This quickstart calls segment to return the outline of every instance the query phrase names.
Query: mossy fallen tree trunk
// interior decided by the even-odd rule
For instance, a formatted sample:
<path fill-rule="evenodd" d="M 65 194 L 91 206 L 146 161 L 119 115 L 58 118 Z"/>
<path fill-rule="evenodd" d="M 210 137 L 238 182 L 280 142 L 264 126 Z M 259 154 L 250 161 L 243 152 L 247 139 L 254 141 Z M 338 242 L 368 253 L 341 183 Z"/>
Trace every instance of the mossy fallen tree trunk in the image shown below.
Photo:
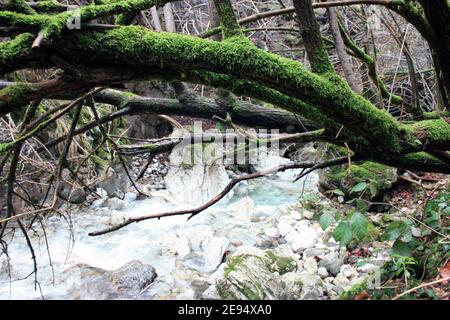
<path fill-rule="evenodd" d="M 73 32 L 63 35 L 52 47 L 44 49 L 69 61 L 79 61 L 88 68 L 94 66 L 108 68 L 120 67 L 139 68 L 151 67 L 162 66 L 176 70 L 181 66 L 178 77 L 185 81 L 183 71 L 198 70 L 227 74 L 240 79 L 245 79 L 279 91 L 285 95 L 307 102 L 317 108 L 317 113 L 321 113 L 341 124 L 349 130 L 366 139 L 378 148 L 394 153 L 421 151 L 429 147 L 446 150 L 450 149 L 450 125 L 443 120 L 435 120 L 435 122 L 418 123 L 413 126 L 402 125 L 386 112 L 378 109 L 368 101 L 354 93 L 340 82 L 310 72 L 300 63 L 260 50 L 245 40 L 238 39 L 216 42 L 181 35 L 150 32 L 142 28 L 132 26 L 103 32 Z M 20 92 L 16 92 L 13 99 L 4 99 L 6 92 L 0 91 L 0 109 L 9 111 L 22 106 L 24 102 Z M 0 72 L 10 71 L 10 64 L 2 60 L 0 64 Z M 38 59 L 34 63 L 44 65 L 50 62 L 46 59 Z M 203 79 L 205 84 L 214 84 L 214 79 Z M 421 135 L 417 135 L 413 129 L 421 127 Z M 19 46 L 19 54 L 26 55 L 21 49 L 25 46 Z M 20 67 L 28 67 L 28 63 L 20 63 Z"/>
<path fill-rule="evenodd" d="M 0 44 L 0 74 L 26 68 L 58 66 L 70 77 L 51 84 L 16 85 L 0 90 L 0 115 L 20 110 L 30 101 L 55 96 L 65 90 L 86 90 L 98 85 L 109 85 L 136 79 L 154 78 L 192 82 L 225 89 L 239 95 L 244 95 L 266 101 L 302 116 L 326 130 L 325 136 L 333 143 L 348 143 L 353 151 L 369 159 L 409 168 L 422 164 L 444 172 L 449 170 L 447 160 L 450 147 L 450 125 L 445 118 L 402 124 L 385 111 L 379 109 L 362 97 L 354 93 L 347 84 L 328 67 L 320 68 L 321 58 L 314 63 L 314 70 L 320 70 L 319 74 L 307 70 L 301 63 L 260 50 L 244 37 L 235 19 L 230 1 L 216 0 L 216 4 L 220 12 L 224 41 L 216 42 L 183 35 L 152 32 L 144 28 L 132 26 L 119 27 L 109 30 L 66 30 L 65 23 L 69 14 L 63 13 L 55 15 L 27 14 L 12 12 L 0 12 L 0 25 L 7 25 L 39 31 L 39 35 L 24 33 L 12 40 Z M 88 5 L 80 10 L 81 22 L 115 14 L 130 14 L 156 2 L 149 0 L 111 1 L 103 1 L 100 5 Z M 402 1 L 389 1 L 389 5 L 400 6 L 404 5 Z M 323 53 L 323 64 L 330 64 Z M 435 156 L 428 156 L 422 152 L 429 152 Z M 162 4 L 169 1 L 158 1 Z"/>
<path fill-rule="evenodd" d="M 271 129 L 278 129 L 284 132 L 301 132 L 305 128 L 312 129 L 317 128 L 312 122 L 297 116 L 293 113 L 279 108 L 271 107 L 266 107 L 243 101 L 234 100 L 230 103 L 225 103 L 197 96 L 181 96 L 178 100 L 172 99 L 145 97 L 126 94 L 117 90 L 105 90 L 95 95 L 96 101 L 122 107 L 128 107 L 135 113 L 148 112 L 172 115 L 179 115 L 207 119 L 212 119 L 215 115 L 225 119 L 228 113 L 234 123 L 255 128 L 260 127 Z"/>
<path fill-rule="evenodd" d="M 111 104 L 119 109 L 128 109 L 127 114 L 153 113 L 158 114 L 187 116 L 195 118 L 212 119 L 215 115 L 225 119 L 228 113 L 235 124 L 256 128 L 261 127 L 268 129 L 277 129 L 283 132 L 300 132 L 306 129 L 311 130 L 318 128 L 314 123 L 283 109 L 274 107 L 267 107 L 240 100 L 226 101 L 220 101 L 194 95 L 183 95 L 176 99 L 147 97 L 120 91 L 121 90 L 107 89 L 99 92 L 94 95 L 95 101 L 99 103 Z M 76 96 L 70 92 L 61 92 L 51 98 L 59 100 L 73 100 Z M 0 90 L 18 84 L 11 82 L 0 82 Z"/>

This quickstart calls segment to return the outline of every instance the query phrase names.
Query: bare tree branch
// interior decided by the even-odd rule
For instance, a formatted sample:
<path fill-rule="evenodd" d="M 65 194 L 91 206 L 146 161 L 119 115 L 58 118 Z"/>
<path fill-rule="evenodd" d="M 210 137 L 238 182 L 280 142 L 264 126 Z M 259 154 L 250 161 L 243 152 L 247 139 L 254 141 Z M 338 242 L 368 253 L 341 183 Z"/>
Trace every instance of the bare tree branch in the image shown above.
<path fill-rule="evenodd" d="M 243 175 L 233 178 L 221 192 L 213 198 L 204 204 L 198 207 L 192 209 L 178 210 L 160 213 L 149 214 L 126 219 L 124 222 L 102 230 L 89 233 L 90 236 L 97 236 L 116 231 L 130 224 L 146 220 L 179 215 L 190 215 L 189 219 L 200 213 L 220 201 L 228 193 L 233 189 L 235 185 L 242 181 L 250 180 L 260 178 L 272 174 L 292 169 L 305 168 L 317 169 L 344 163 L 347 161 L 347 157 L 343 157 L 329 161 L 326 161 L 318 164 L 314 163 L 295 163 L 286 165 L 282 165 L 265 170 Z"/>

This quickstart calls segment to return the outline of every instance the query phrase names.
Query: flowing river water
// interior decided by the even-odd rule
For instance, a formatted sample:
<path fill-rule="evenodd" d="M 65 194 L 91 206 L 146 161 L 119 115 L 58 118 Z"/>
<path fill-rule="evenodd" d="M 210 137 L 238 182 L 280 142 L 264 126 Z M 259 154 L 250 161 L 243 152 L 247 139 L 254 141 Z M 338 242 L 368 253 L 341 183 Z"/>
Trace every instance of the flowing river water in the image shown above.
<path fill-rule="evenodd" d="M 275 226 L 279 217 L 286 213 L 286 208 L 297 203 L 301 192 L 318 192 L 317 185 L 318 178 L 315 173 L 308 175 L 306 179 L 292 182 L 297 170 L 291 170 L 257 180 L 240 183 L 234 190 L 233 194 L 229 199 L 225 199 L 188 221 L 186 216 L 176 216 L 136 223 L 115 232 L 97 237 L 89 237 L 88 232 L 104 228 L 105 224 L 117 222 L 124 217 L 184 208 L 190 205 L 181 203 L 172 203 L 165 197 L 156 196 L 148 199 L 126 201 L 122 210 L 112 210 L 108 207 L 73 210 L 65 219 L 55 215 L 44 220 L 45 235 L 41 228 L 37 228 L 35 233 L 30 233 L 36 256 L 38 268 L 36 286 L 35 275 L 30 275 L 33 269 L 33 260 L 24 238 L 19 231 L 9 242 L 8 257 L 2 255 L 0 259 L 0 299 L 103 299 L 102 290 L 92 290 L 85 294 L 80 288 L 101 280 L 84 279 L 74 270 L 81 265 L 110 270 L 114 270 L 133 260 L 138 260 L 155 268 L 157 275 L 155 280 L 134 298 L 151 299 L 195 299 L 201 297 L 201 291 L 205 291 L 205 283 L 216 267 L 204 265 L 206 257 L 205 244 L 215 239 L 225 242 L 236 243 L 263 248 L 271 245 L 270 241 L 264 234 L 265 229 Z M 125 292 L 124 297 L 131 298 Z M 213 256 L 221 253 L 212 252 Z"/>

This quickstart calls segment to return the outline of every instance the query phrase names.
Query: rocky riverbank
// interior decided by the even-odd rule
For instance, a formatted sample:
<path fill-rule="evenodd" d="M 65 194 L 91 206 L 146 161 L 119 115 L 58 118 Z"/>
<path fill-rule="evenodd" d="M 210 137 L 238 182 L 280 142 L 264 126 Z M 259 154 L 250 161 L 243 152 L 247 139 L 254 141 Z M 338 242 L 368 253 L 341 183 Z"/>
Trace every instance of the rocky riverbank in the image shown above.
<path fill-rule="evenodd" d="M 141 222 L 99 237 L 89 237 L 86 233 L 121 222 L 126 217 L 189 207 L 201 203 L 229 181 L 230 172 L 220 165 L 207 167 L 206 162 L 189 167 L 169 167 L 165 161 L 152 161 L 148 169 L 147 181 L 154 181 L 144 190 L 152 196 L 143 200 L 131 189 L 123 195 L 123 199 L 109 196 L 106 191 L 99 189 L 102 198 L 92 202 L 91 206 L 67 214 L 66 220 L 53 216 L 44 221 L 46 234 L 39 230 L 31 237 L 37 252 L 39 290 L 33 290 L 34 278 L 26 277 L 33 268 L 25 241 L 18 234 L 10 244 L 10 261 L 1 260 L 0 298 L 69 299 L 337 299 L 341 293 L 366 280 L 387 259 L 384 245 L 367 246 L 363 256 L 339 247 L 331 235 L 331 226 L 323 230 L 316 220 L 317 214 L 325 210 L 336 210 L 336 206 L 320 194 L 317 188 L 318 176 L 314 173 L 296 183 L 291 182 L 298 172 L 294 170 L 239 184 L 227 198 L 190 220 L 179 216 Z M 269 155 L 258 165 L 261 170 L 290 160 Z M 172 153 L 169 163 L 174 163 L 181 154 Z M 142 167 L 143 160 L 136 160 L 136 168 Z M 308 202 L 298 200 L 302 194 L 302 199 L 315 199 Z M 163 180 L 160 172 L 168 171 Z M 144 179 L 140 187 L 147 186 Z"/>

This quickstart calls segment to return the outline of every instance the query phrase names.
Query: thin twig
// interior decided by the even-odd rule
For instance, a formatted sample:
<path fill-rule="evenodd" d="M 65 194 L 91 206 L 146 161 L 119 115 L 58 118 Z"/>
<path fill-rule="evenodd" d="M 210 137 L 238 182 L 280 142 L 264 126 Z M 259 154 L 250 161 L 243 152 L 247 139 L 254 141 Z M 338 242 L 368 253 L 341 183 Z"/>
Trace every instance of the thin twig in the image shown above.
<path fill-rule="evenodd" d="M 441 283 L 450 280 L 450 277 L 446 277 L 446 278 L 441 279 L 427 283 L 425 283 L 410 289 L 394 297 L 392 300 L 397 300 L 401 297 L 406 295 L 419 289 L 429 286 Z"/>

